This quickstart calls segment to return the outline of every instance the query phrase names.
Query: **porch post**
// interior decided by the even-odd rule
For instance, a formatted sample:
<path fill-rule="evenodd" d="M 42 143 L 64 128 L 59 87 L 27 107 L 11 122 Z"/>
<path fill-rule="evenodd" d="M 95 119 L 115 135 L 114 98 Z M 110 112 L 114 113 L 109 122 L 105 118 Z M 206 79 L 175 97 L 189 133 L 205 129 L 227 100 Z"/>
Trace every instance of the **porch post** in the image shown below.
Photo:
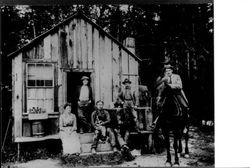
<path fill-rule="evenodd" d="M 20 161 L 20 143 L 17 143 L 17 160 Z"/>

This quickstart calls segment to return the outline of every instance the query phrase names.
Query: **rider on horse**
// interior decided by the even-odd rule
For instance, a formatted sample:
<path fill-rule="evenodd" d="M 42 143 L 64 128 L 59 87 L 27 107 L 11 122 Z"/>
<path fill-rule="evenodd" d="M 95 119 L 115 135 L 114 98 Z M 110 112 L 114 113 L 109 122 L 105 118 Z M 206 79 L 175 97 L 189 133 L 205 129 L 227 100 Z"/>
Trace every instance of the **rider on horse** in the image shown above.
<path fill-rule="evenodd" d="M 179 105 L 182 112 L 183 117 L 189 117 L 188 110 L 189 112 L 189 108 L 188 101 L 182 88 L 182 82 L 180 76 L 177 74 L 173 74 L 173 67 L 169 64 L 168 64 L 163 67 L 164 72 L 163 76 L 158 77 L 156 81 L 156 87 L 158 91 L 158 95 L 156 101 L 157 105 L 161 104 L 160 102 L 164 101 L 161 97 L 161 93 L 162 89 L 161 88 L 165 86 L 163 85 L 167 85 L 169 86 L 173 89 L 175 97 Z M 158 119 L 158 116 L 153 123 L 153 128 L 156 124 Z"/>
<path fill-rule="evenodd" d="M 178 153 L 181 154 L 182 152 L 182 143 L 181 141 L 183 136 L 185 139 L 185 153 L 184 157 L 188 157 L 189 152 L 188 147 L 188 137 L 189 139 L 188 130 L 189 130 L 188 121 L 189 116 L 188 113 L 188 102 L 184 93 L 182 89 L 182 82 L 180 76 L 176 74 L 173 74 L 173 67 L 169 64 L 164 66 L 164 75 L 158 78 L 156 82 L 157 86 L 157 104 L 159 113 L 156 119 L 153 124 L 153 128 L 157 127 L 156 131 L 161 128 L 165 140 L 167 152 L 167 156 L 166 165 L 172 165 L 171 161 L 170 146 L 170 133 L 171 131 L 174 139 L 173 145 L 175 154 L 175 160 L 174 165 L 179 165 L 179 158 Z"/>

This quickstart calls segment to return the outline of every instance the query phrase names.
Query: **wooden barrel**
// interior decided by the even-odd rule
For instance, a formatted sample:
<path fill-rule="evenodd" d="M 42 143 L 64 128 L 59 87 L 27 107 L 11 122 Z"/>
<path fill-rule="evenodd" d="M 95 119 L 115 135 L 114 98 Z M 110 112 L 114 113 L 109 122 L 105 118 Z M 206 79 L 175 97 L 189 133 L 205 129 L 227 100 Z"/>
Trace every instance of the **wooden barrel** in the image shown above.
<path fill-rule="evenodd" d="M 35 137 L 43 137 L 44 135 L 44 128 L 42 122 L 43 121 L 33 121 L 32 124 L 32 136 Z"/>

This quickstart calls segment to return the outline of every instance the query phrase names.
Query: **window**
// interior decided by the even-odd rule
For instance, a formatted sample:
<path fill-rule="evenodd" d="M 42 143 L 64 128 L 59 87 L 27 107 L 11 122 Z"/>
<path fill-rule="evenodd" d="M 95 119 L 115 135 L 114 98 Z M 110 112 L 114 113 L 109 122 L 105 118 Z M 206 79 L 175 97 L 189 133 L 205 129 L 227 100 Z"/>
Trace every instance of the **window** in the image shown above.
<path fill-rule="evenodd" d="M 27 101 L 27 112 L 34 107 L 37 108 L 37 107 L 49 113 L 54 111 L 54 68 L 53 64 L 49 63 L 27 63 L 26 81 Z"/>

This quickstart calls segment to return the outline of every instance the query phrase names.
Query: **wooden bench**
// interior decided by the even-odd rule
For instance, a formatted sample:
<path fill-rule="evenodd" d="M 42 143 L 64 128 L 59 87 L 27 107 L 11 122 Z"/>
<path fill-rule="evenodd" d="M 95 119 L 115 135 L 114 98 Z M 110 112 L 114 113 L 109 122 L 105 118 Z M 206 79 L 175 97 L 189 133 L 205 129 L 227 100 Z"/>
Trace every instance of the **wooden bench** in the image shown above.
<path fill-rule="evenodd" d="M 54 139 L 60 139 L 59 134 L 54 134 L 56 135 L 49 135 L 42 137 L 16 137 L 15 139 L 15 143 L 17 143 L 17 160 L 20 160 L 20 153 L 21 147 L 21 143 L 33 142 L 37 142 L 42 141 Z"/>

